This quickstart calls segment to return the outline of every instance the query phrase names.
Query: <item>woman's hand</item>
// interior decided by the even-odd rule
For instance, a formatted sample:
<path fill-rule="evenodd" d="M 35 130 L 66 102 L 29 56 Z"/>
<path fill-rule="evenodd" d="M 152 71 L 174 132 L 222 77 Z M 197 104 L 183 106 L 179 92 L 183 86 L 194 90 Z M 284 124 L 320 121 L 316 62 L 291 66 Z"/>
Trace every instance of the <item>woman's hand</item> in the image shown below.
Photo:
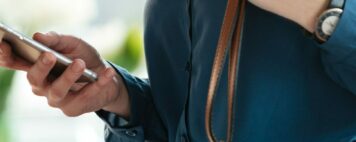
<path fill-rule="evenodd" d="M 304 27 L 304 28 L 310 32 L 314 32 L 315 24 L 317 19 L 322 12 L 326 9 L 328 4 L 330 0 L 249 0 L 251 3 L 263 9 L 276 14 L 293 21 Z"/>
<path fill-rule="evenodd" d="M 28 71 L 30 69 L 31 65 L 30 63 L 18 57 L 13 54 L 12 55 L 11 49 L 9 44 L 5 42 L 1 42 L 0 40 L 0 67 L 3 67 L 11 69 L 16 70 Z"/>
<path fill-rule="evenodd" d="M 94 48 L 80 39 L 72 36 L 62 35 L 52 32 L 45 35 L 38 33 L 34 35 L 34 39 L 74 60 L 72 64 L 68 66 L 66 70 L 57 79 L 50 79 L 50 72 L 56 63 L 56 59 L 54 55 L 50 53 L 43 53 L 37 61 L 33 65 L 12 54 L 10 45 L 4 42 L 0 44 L 0 66 L 18 70 L 23 70 L 28 72 L 27 77 L 32 87 L 34 94 L 47 97 L 48 103 L 50 106 L 61 109 L 67 116 L 77 116 L 84 113 L 96 111 L 102 109 L 112 112 L 124 117 L 129 117 L 129 102 L 126 88 L 120 76 L 116 73 L 114 69 L 106 65 L 105 61 L 102 60 L 100 56 Z M 90 69 L 98 73 L 98 80 L 93 83 L 75 83 L 83 73 L 85 68 Z"/>

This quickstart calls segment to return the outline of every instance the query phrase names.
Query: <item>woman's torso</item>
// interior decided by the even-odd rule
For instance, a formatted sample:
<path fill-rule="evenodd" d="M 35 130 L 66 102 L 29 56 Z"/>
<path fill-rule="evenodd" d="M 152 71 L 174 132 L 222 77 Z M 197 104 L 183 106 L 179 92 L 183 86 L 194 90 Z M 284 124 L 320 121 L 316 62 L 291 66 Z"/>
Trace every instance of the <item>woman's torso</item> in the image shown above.
<path fill-rule="evenodd" d="M 331 80 L 325 72 L 320 58 L 321 50 L 313 40 L 306 37 L 298 25 L 248 4 L 240 61 L 237 91 L 235 102 L 234 141 L 242 142 L 265 141 L 349 141 L 356 133 L 356 97 Z M 208 141 L 205 132 L 204 119 L 207 89 L 214 55 L 227 0 L 148 0 L 146 11 L 145 26 L 145 46 L 153 97 L 157 109 L 168 131 L 170 141 L 185 139 L 193 141 Z M 214 102 L 213 117 L 213 128 L 217 137 L 223 140 L 226 135 L 226 90 L 227 74 L 226 67 Z"/>

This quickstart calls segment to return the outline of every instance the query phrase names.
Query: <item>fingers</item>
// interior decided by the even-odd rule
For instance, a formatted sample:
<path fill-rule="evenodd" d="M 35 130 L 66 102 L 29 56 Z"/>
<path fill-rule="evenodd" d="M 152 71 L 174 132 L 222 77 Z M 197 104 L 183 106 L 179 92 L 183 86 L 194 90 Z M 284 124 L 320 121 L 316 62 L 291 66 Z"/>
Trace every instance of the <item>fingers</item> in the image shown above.
<path fill-rule="evenodd" d="M 105 87 L 110 83 L 108 82 L 112 81 L 115 74 L 115 72 L 112 68 L 108 68 L 103 71 L 103 72 L 99 74 L 99 78 L 97 82 L 90 84 L 86 86 L 78 92 L 69 96 L 61 103 L 63 104 L 61 108 L 62 112 L 68 116 L 75 117 L 73 116 L 78 116 L 85 113 L 95 111 L 101 109 L 112 97 L 108 92 L 109 90 Z M 113 94 L 116 95 L 118 94 Z"/>
<path fill-rule="evenodd" d="M 95 83 L 82 84 L 78 85 L 76 82 L 82 75 L 86 66 L 83 60 L 76 60 L 65 70 L 61 76 L 51 82 L 51 84 L 45 84 L 41 82 L 47 78 L 32 79 L 35 77 L 29 75 L 29 80 L 40 88 L 45 90 L 36 92 L 45 92 L 49 105 L 53 107 L 60 108 L 67 116 L 77 116 L 87 112 L 94 111 L 103 108 L 112 98 L 117 96 L 118 93 L 108 93 L 111 92 L 118 92 L 114 77 L 116 73 L 112 68 L 105 69 L 101 68 L 97 68 L 102 66 L 101 61 L 96 58 L 99 56 L 92 47 L 80 39 L 72 36 L 60 35 L 54 32 L 46 34 L 37 33 L 32 37 L 39 42 L 69 57 L 80 58 L 92 64 L 88 67 L 95 70 L 93 71 L 104 70 L 99 74 L 99 78 Z M 37 72 L 34 68 L 31 74 L 37 74 Z M 115 83 L 109 83 L 114 81 Z"/>
<path fill-rule="evenodd" d="M 55 32 L 50 32 L 46 34 L 38 33 L 37 33 L 33 35 L 33 39 L 51 48 L 64 54 L 69 53 L 75 49 L 77 47 L 81 46 L 84 42 L 80 39 L 73 36 L 63 35 L 58 34 Z"/>
<path fill-rule="evenodd" d="M 13 54 L 10 45 L 5 42 L 1 42 L 0 45 L 0 66 L 12 69 L 18 70 L 22 70 L 27 71 L 31 66 L 32 65 L 28 62 L 14 55 Z"/>
<path fill-rule="evenodd" d="M 116 74 L 115 70 L 111 68 L 106 68 L 100 75 L 99 73 L 99 78 L 96 82 L 91 84 L 84 88 L 78 93 L 81 94 L 96 94 L 100 92 L 102 88 L 104 88 L 107 83 L 112 80 L 115 74 Z"/>
<path fill-rule="evenodd" d="M 0 53 L 2 58 L 5 58 L 10 56 L 11 54 L 11 50 L 10 45 L 5 42 L 1 42 L 0 45 Z"/>
<path fill-rule="evenodd" d="M 10 44 L 8 44 L 4 42 L 3 41 L 0 45 L 0 65 L 3 66 L 7 67 L 11 66 L 11 63 L 12 65 L 14 61 L 12 57 L 11 56 L 12 54 L 11 49 L 9 45 Z"/>
<path fill-rule="evenodd" d="M 43 53 L 39 59 L 37 61 L 29 70 L 27 76 L 27 78 L 31 85 L 35 94 L 38 95 L 42 96 L 44 92 L 40 91 L 47 87 L 47 80 L 46 80 L 51 70 L 54 66 L 56 62 L 56 58 L 50 53 L 45 52 L 47 53 Z"/>
<path fill-rule="evenodd" d="M 45 45 L 51 47 L 55 46 L 59 44 L 61 39 L 61 36 L 55 32 L 50 32 L 46 34 L 39 33 L 35 33 L 33 36 L 33 39 L 39 42 L 40 42 Z"/>
<path fill-rule="evenodd" d="M 76 81 L 80 78 L 83 73 L 85 68 L 85 64 L 83 60 L 77 59 L 73 61 L 73 62 L 64 72 L 59 78 L 54 81 L 49 89 L 48 100 L 50 105 L 55 107 L 59 106 L 60 103 L 69 92 L 72 86 L 74 86 Z"/>

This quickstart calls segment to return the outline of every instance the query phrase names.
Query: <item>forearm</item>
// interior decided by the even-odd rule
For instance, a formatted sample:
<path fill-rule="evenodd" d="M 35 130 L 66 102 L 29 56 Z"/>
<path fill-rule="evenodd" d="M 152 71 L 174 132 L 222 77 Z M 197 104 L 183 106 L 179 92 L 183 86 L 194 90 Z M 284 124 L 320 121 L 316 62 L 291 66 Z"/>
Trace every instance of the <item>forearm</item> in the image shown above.
<path fill-rule="evenodd" d="M 295 22 L 303 27 L 310 32 L 314 32 L 315 24 L 318 17 L 327 7 L 328 4 L 330 0 L 249 0 L 251 3 L 261 8 L 281 16 L 291 20 Z"/>

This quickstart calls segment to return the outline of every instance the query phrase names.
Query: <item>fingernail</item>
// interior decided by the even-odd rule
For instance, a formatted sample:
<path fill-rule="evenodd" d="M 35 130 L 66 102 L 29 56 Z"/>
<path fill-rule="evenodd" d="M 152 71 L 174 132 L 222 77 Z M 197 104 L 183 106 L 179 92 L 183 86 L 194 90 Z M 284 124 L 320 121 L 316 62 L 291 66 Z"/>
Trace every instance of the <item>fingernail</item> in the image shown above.
<path fill-rule="evenodd" d="M 107 78 L 111 78 L 114 74 L 114 72 L 110 69 L 106 71 L 105 76 Z"/>
<path fill-rule="evenodd" d="M 40 32 L 35 33 L 41 36 L 46 35 Z"/>
<path fill-rule="evenodd" d="M 81 72 L 83 70 L 84 66 L 84 65 L 83 61 L 79 60 L 72 65 L 72 70 L 75 72 Z"/>
<path fill-rule="evenodd" d="M 57 33 L 53 31 L 50 32 L 45 35 L 51 36 L 55 36 Z"/>
<path fill-rule="evenodd" d="M 44 55 L 43 59 L 42 57 L 42 62 L 47 65 L 48 64 L 50 63 L 50 59 L 49 59 L 48 55 Z"/>

